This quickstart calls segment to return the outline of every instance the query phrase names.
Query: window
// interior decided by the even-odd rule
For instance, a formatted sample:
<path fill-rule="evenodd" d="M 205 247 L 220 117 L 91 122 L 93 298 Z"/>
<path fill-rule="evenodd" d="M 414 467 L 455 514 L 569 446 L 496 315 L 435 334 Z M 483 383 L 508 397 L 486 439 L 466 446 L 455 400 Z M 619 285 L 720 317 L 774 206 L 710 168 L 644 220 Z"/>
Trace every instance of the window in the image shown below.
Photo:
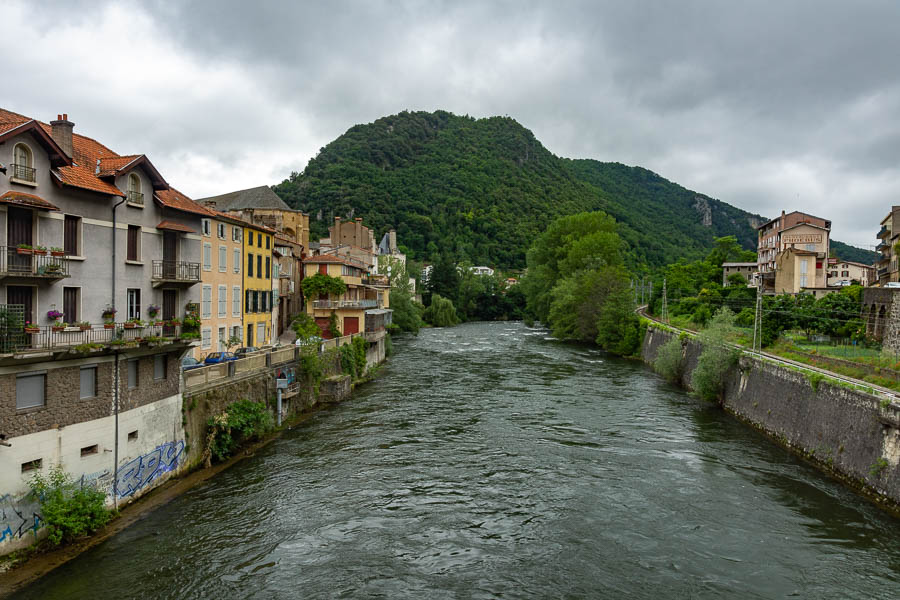
<path fill-rule="evenodd" d="M 225 317 L 227 314 L 227 285 L 218 285 L 218 317 Z"/>
<path fill-rule="evenodd" d="M 127 232 L 127 247 L 126 260 L 136 262 L 140 260 L 140 226 L 130 225 L 129 224 Z"/>
<path fill-rule="evenodd" d="M 80 453 L 81 457 L 84 457 L 98 454 L 98 446 L 99 445 L 95 444 L 90 446 L 84 447 L 80 449 Z"/>
<path fill-rule="evenodd" d="M 804 248 L 808 251 L 815 251 L 815 244 L 806 244 Z"/>
<path fill-rule="evenodd" d="M 240 325 L 237 325 L 232 327 L 232 337 L 237 338 L 235 339 L 241 340 L 242 334 L 242 329 Z"/>
<path fill-rule="evenodd" d="M 327 275 L 327 264 L 323 263 L 320 263 L 318 267 L 318 271 L 320 274 Z"/>
<path fill-rule="evenodd" d="M 253 254 L 248 253 L 248 260 L 246 273 L 247 277 L 253 277 Z"/>
<path fill-rule="evenodd" d="M 20 143 L 15 145 L 13 153 L 13 160 L 11 177 L 20 180 L 30 182 L 36 182 L 36 172 L 33 163 L 33 155 L 31 149 L 25 144 Z"/>
<path fill-rule="evenodd" d="M 128 203 L 136 205 L 143 206 L 143 196 L 141 188 L 141 181 L 139 176 L 135 173 L 131 173 L 128 177 L 127 191 L 126 198 Z"/>
<path fill-rule="evenodd" d="M 211 263 L 211 243 L 204 243 L 203 250 L 203 269 L 206 271 L 211 271 L 212 268 Z"/>
<path fill-rule="evenodd" d="M 21 464 L 21 472 L 24 473 L 40 469 L 42 468 L 42 459 L 35 459 Z"/>
<path fill-rule="evenodd" d="M 262 276 L 262 255 L 259 255 L 255 258 L 257 258 L 256 269 L 257 277 L 261 278 Z"/>
<path fill-rule="evenodd" d="M 261 233 L 257 233 L 257 246 L 261 248 L 262 248 L 262 235 Z"/>
<path fill-rule="evenodd" d="M 241 253 L 240 249 L 235 248 L 233 251 L 233 267 L 234 273 L 240 273 L 241 257 Z"/>
<path fill-rule="evenodd" d="M 45 405 L 46 376 L 46 372 L 34 372 L 17 375 L 16 382 L 16 410 L 37 407 Z"/>
<path fill-rule="evenodd" d="M 226 239 L 225 230 L 226 232 L 226 227 L 224 223 L 217 223 L 217 236 L 221 239 Z"/>
<path fill-rule="evenodd" d="M 236 227 L 232 227 L 232 241 L 240 241 L 241 239 L 241 230 L 240 228 L 235 226 Z"/>
<path fill-rule="evenodd" d="M 849 271 L 842 271 L 841 274 L 842 277 L 848 277 L 849 275 Z"/>
<path fill-rule="evenodd" d="M 70 324 L 76 324 L 79 320 L 79 304 L 80 288 L 70 287 L 63 287 L 63 322 Z"/>
<path fill-rule="evenodd" d="M 266 324 L 262 322 L 257 324 L 257 343 L 261 344 L 265 343 L 266 339 Z"/>
<path fill-rule="evenodd" d="M 211 314 L 212 288 L 210 285 L 204 285 L 202 289 L 201 306 L 201 318 L 206 319 L 211 318 Z"/>
<path fill-rule="evenodd" d="M 64 251 L 67 256 L 80 256 L 80 251 L 81 227 L 82 221 L 81 217 L 70 215 L 65 215 L 64 226 Z"/>
<path fill-rule="evenodd" d="M 270 249 L 271 238 L 268 236 L 265 237 L 266 249 Z"/>
<path fill-rule="evenodd" d="M 141 295 L 141 290 L 138 288 L 129 288 L 127 291 L 127 317 L 129 320 L 134 319 L 140 319 L 141 317 L 140 305 Z"/>
<path fill-rule="evenodd" d="M 159 354 L 154 356 L 154 380 L 159 380 L 166 379 L 167 373 L 167 355 L 163 354 Z"/>
<path fill-rule="evenodd" d="M 201 334 L 201 346 L 203 349 L 207 349 L 211 348 L 211 328 L 207 327 L 202 329 Z"/>
<path fill-rule="evenodd" d="M 138 439 L 138 430 L 134 430 L 134 431 L 128 433 L 127 437 L 127 441 L 130 442 L 139 440 Z"/>
<path fill-rule="evenodd" d="M 227 350 L 227 340 L 226 327 L 223 326 L 218 328 L 218 340 L 217 351 L 223 352 Z"/>
<path fill-rule="evenodd" d="M 210 219 L 201 219 L 201 227 L 203 236 L 209 237 L 211 232 L 211 224 Z"/>
<path fill-rule="evenodd" d="M 227 269 L 227 246 L 219 246 L 219 263 L 218 267 L 220 272 L 225 272 Z"/>
<path fill-rule="evenodd" d="M 234 286 L 232 292 L 232 313 L 234 317 L 239 317 L 241 314 L 241 288 L 238 286 Z"/>
<path fill-rule="evenodd" d="M 265 260 L 265 278 L 268 279 L 270 278 L 270 271 L 271 267 L 270 263 L 271 259 L 267 256 Z"/>
<path fill-rule="evenodd" d="M 128 389 L 136 389 L 139 384 L 139 363 L 138 359 L 132 359 L 127 361 L 127 385 Z"/>
<path fill-rule="evenodd" d="M 253 324 L 247 324 L 247 338 L 244 343 L 248 346 L 252 346 L 256 343 L 253 338 Z"/>
<path fill-rule="evenodd" d="M 97 394 L 96 382 L 97 378 L 97 369 L 96 365 L 91 365 L 93 366 L 81 367 L 80 372 L 80 398 L 82 399 L 95 397 Z"/>

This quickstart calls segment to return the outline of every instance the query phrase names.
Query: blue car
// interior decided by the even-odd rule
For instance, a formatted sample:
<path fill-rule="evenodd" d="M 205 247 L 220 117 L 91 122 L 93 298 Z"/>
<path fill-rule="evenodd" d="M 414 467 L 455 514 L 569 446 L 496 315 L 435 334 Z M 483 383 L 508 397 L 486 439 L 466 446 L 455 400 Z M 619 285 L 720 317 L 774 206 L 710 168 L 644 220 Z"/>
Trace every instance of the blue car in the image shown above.
<path fill-rule="evenodd" d="M 207 355 L 204 360 L 204 364 L 207 365 L 223 363 L 237 360 L 237 357 L 231 352 L 214 352 Z"/>
<path fill-rule="evenodd" d="M 205 365 L 191 356 L 185 356 L 181 362 L 183 371 L 199 368 Z"/>

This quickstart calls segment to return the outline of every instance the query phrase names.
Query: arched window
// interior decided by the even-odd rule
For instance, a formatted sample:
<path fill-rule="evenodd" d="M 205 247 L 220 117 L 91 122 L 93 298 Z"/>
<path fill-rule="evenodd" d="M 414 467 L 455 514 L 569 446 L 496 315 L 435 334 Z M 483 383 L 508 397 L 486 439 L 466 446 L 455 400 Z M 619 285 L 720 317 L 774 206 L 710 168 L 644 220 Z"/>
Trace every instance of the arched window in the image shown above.
<path fill-rule="evenodd" d="M 30 148 L 21 142 L 15 145 L 13 153 L 13 177 L 24 181 L 35 182 L 36 178 L 33 160 L 33 154 Z"/>
<path fill-rule="evenodd" d="M 141 181 L 139 176 L 132 172 L 128 177 L 128 181 L 127 198 L 128 202 L 135 204 L 143 205 L 143 195 L 141 191 Z"/>

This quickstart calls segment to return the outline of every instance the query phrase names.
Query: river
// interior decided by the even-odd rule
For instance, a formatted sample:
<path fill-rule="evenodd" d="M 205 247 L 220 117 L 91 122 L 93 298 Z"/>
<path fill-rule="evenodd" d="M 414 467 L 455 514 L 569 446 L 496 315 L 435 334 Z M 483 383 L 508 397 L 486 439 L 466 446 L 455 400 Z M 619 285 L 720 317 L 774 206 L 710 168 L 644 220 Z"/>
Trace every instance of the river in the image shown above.
<path fill-rule="evenodd" d="M 613 358 L 594 348 L 561 343 L 520 323 L 472 323 L 449 329 L 423 330 L 418 337 L 395 340 L 395 355 L 374 381 L 359 388 L 350 401 L 322 410 L 272 444 L 38 581 L 17 597 L 41 599 L 210 598 L 785 598 L 895 598 L 900 592 L 898 521 L 713 407 L 697 401 L 636 362 Z"/>

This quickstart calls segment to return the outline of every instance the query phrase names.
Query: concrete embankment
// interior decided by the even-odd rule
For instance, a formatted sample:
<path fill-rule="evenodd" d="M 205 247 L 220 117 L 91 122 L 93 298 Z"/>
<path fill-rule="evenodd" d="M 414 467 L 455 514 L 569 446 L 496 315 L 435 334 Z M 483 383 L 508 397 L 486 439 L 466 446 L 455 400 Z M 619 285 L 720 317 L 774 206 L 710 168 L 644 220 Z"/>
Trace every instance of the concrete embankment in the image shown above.
<path fill-rule="evenodd" d="M 720 402 L 725 410 L 810 460 L 857 489 L 896 510 L 900 502 L 900 407 L 884 398 L 855 389 L 846 383 L 743 354 L 737 365 L 726 374 Z M 661 346 L 679 334 L 650 326 L 643 343 L 642 359 L 651 366 Z M 696 367 L 702 348 L 696 339 L 683 339 L 683 370 L 680 384 L 690 389 L 691 374 Z"/>

